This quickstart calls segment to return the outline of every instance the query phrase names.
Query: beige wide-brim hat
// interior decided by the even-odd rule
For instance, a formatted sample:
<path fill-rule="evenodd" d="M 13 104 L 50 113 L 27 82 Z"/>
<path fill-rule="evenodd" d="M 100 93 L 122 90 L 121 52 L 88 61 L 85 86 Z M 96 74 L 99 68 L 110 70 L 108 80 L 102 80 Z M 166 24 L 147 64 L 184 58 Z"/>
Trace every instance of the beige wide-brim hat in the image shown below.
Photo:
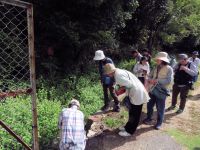
<path fill-rule="evenodd" d="M 74 99 L 72 99 L 70 103 L 70 105 L 75 105 L 79 107 L 80 107 L 80 104 L 78 100 Z"/>
<path fill-rule="evenodd" d="M 156 59 L 158 59 L 168 63 L 170 63 L 170 61 L 168 57 L 168 54 L 165 52 L 161 52 L 157 53 L 157 54 L 155 58 Z"/>
<path fill-rule="evenodd" d="M 108 65 L 107 63 L 104 67 L 104 74 L 110 74 L 114 72 L 115 72 L 116 68 L 113 64 L 108 63 Z"/>
<path fill-rule="evenodd" d="M 96 62 L 97 61 L 105 59 L 105 56 L 103 51 L 101 50 L 97 50 L 95 53 L 95 57 L 93 58 Z"/>

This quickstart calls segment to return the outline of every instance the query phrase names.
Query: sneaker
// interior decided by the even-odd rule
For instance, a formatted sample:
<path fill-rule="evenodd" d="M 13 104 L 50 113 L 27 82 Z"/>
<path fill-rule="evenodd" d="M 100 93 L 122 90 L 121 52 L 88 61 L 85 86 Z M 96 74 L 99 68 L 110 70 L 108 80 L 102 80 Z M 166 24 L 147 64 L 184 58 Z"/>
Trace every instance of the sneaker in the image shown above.
<path fill-rule="evenodd" d="M 161 125 L 157 125 L 154 127 L 156 130 L 160 130 L 161 129 Z"/>
<path fill-rule="evenodd" d="M 176 112 L 176 114 L 180 114 L 184 111 L 182 109 L 178 109 Z"/>
<path fill-rule="evenodd" d="M 175 109 L 177 107 L 175 106 L 171 106 L 167 108 L 166 111 L 170 111 Z"/>
<path fill-rule="evenodd" d="M 112 111 L 115 112 L 120 112 L 120 107 L 118 105 L 114 107 Z"/>
<path fill-rule="evenodd" d="M 109 106 L 108 105 L 104 105 L 101 109 L 103 111 L 108 111 L 109 110 Z"/>
<path fill-rule="evenodd" d="M 118 128 L 120 131 L 125 131 L 125 127 L 123 126 Z"/>
<path fill-rule="evenodd" d="M 143 123 L 147 125 L 151 124 L 152 120 L 152 119 L 147 118 L 143 120 Z"/>
<path fill-rule="evenodd" d="M 121 131 L 118 133 L 120 136 L 127 137 L 131 136 L 131 134 L 125 131 Z"/>

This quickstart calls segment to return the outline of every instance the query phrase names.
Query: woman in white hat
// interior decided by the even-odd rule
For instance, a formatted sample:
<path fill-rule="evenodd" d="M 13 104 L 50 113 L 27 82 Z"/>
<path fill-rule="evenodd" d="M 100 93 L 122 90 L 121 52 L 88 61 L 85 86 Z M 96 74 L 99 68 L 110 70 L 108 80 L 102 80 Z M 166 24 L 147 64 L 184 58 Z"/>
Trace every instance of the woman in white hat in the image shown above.
<path fill-rule="evenodd" d="M 120 111 L 119 101 L 117 96 L 114 90 L 114 79 L 105 75 L 104 72 L 104 71 L 103 67 L 107 64 L 109 63 L 110 64 L 114 64 L 111 58 L 109 58 L 105 56 L 103 51 L 101 50 L 97 50 L 95 53 L 94 61 L 98 61 L 99 65 L 99 69 L 100 79 L 103 87 L 104 99 L 104 106 L 100 109 L 103 111 L 107 111 L 109 109 L 109 105 L 110 101 L 108 94 L 108 88 L 110 92 L 110 94 L 112 97 L 114 101 L 115 105 L 113 109 L 113 111 L 118 112 Z"/>
<path fill-rule="evenodd" d="M 167 90 L 168 86 L 172 81 L 173 77 L 173 69 L 168 65 L 170 61 L 169 60 L 168 54 L 165 52 L 160 52 L 156 55 L 155 59 L 156 61 L 156 65 L 150 74 L 149 81 L 148 79 L 148 84 L 152 85 L 153 86 L 157 84 L 158 84 L 163 88 Z M 147 117 L 144 121 L 145 124 L 147 124 L 151 123 L 152 120 L 153 110 L 154 105 L 156 104 L 157 112 L 157 122 L 155 126 L 155 129 L 159 130 L 161 127 L 162 123 L 164 119 L 165 105 L 165 101 L 167 96 L 167 94 L 165 98 L 158 97 L 152 94 L 150 94 L 151 99 L 150 100 L 147 105 Z"/>
<path fill-rule="evenodd" d="M 142 110 L 142 107 L 144 103 L 147 103 L 150 98 L 146 90 L 143 85 L 137 77 L 130 72 L 129 71 L 116 68 L 115 67 L 113 64 L 106 64 L 104 68 L 106 74 L 110 76 L 115 78 L 116 85 L 117 84 L 125 87 L 127 91 L 128 97 L 130 100 L 129 115 L 129 119 L 125 126 L 118 129 L 122 130 L 119 133 L 120 136 L 131 136 L 136 130 L 139 123 Z"/>

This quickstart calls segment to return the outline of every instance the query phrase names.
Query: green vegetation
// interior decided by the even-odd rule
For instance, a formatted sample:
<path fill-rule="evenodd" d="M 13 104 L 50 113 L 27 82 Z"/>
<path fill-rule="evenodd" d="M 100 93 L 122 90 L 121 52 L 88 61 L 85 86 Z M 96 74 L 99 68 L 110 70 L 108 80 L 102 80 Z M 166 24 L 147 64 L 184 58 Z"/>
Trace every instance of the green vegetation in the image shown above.
<path fill-rule="evenodd" d="M 115 129 L 121 126 L 125 125 L 125 124 L 127 121 L 128 115 L 128 111 L 123 109 L 122 109 L 119 114 L 118 114 L 114 116 L 110 115 L 112 116 L 107 116 L 107 117 L 103 119 L 103 121 L 107 127 L 114 129 Z"/>
<path fill-rule="evenodd" d="M 71 70 L 77 70 L 81 67 L 83 71 L 87 71 L 86 64 L 91 64 L 95 49 L 103 49 L 110 56 L 117 59 L 122 59 L 127 58 L 130 48 L 137 48 L 140 50 L 147 48 L 153 52 L 157 50 L 164 50 L 168 52 L 176 50 L 180 52 L 185 51 L 199 50 L 200 46 L 200 0 L 153 0 L 149 1 L 141 0 L 87 0 L 60 0 L 59 2 L 56 0 L 23 0 L 34 3 L 34 14 L 37 56 L 37 63 L 40 67 L 40 73 L 46 71 L 48 64 L 52 63 L 53 68 L 51 69 L 54 71 L 71 73 Z M 54 51 L 52 58 L 49 61 L 48 53 L 49 47 Z"/>
<path fill-rule="evenodd" d="M 67 107 L 69 102 L 73 97 L 79 100 L 81 104 L 81 109 L 85 115 L 85 118 L 94 113 L 103 105 L 103 94 L 102 87 L 99 81 L 99 75 L 96 70 L 91 69 L 88 74 L 80 75 L 69 75 L 63 79 L 60 79 L 56 82 L 52 81 L 58 79 L 53 77 L 53 80 L 44 80 L 44 77 L 37 80 L 38 83 L 37 86 L 38 112 L 39 134 L 41 147 L 43 150 L 45 146 L 50 145 L 53 140 L 57 138 L 58 132 L 57 123 L 59 114 L 62 108 Z M 0 103 L 0 108 L 1 112 L 0 114 L 0 118 L 8 125 L 18 134 L 24 139 L 24 141 L 30 145 L 32 144 L 32 131 L 31 124 L 32 120 L 31 105 L 31 100 L 29 96 L 21 96 L 14 98 L 7 98 L 4 102 Z M 21 149 L 21 145 L 16 142 L 12 142 L 15 140 L 3 130 L 0 130 L 0 141 L 1 149 L 8 150 L 12 147 L 17 150 Z M 127 116 L 128 116 L 127 111 L 122 111 L 116 119 L 108 118 L 105 120 L 105 124 L 112 128 L 122 125 L 126 122 Z M 116 66 L 123 68 L 130 69 L 134 62 L 131 60 L 120 63 Z"/>
<path fill-rule="evenodd" d="M 36 67 L 38 79 L 37 87 L 39 128 L 40 142 L 42 146 L 49 145 L 58 135 L 57 122 L 59 113 L 63 107 L 67 107 L 69 100 L 74 97 L 80 100 L 82 110 L 87 118 L 91 114 L 97 111 L 102 105 L 102 89 L 101 85 L 98 81 L 99 76 L 96 70 L 89 69 L 95 67 L 93 59 L 95 50 L 102 48 L 107 56 L 112 56 L 113 60 L 124 61 L 116 66 L 120 68 L 131 70 L 135 62 L 132 60 L 124 60 L 130 57 L 130 48 L 135 48 L 140 50 L 147 47 L 153 54 L 158 50 L 163 50 L 167 51 L 172 50 L 189 51 L 200 48 L 200 0 L 153 0 L 149 1 L 145 0 L 60 0 L 59 2 L 56 0 L 23 0 L 33 3 L 34 7 L 35 36 L 36 42 Z M 4 102 L 0 103 L 0 118 L 5 122 L 30 145 L 32 144 L 31 133 L 31 106 L 30 97 L 24 96 L 20 96 L 15 98 L 7 98 Z M 16 38 L 10 36 L 2 30 L 0 34 L 0 39 L 4 39 L 2 43 L 2 50 L 8 51 L 14 62 L 14 68 L 7 69 L 14 69 L 19 62 L 17 56 L 12 53 L 14 51 L 20 53 L 18 46 L 20 45 L 18 37 Z M 21 145 L 14 141 L 5 131 L 0 128 L 0 149 L 6 150 L 15 149 L 21 149 Z M 126 112 L 121 112 L 117 119 L 109 117 L 104 120 L 105 124 L 112 128 L 125 123 L 127 116 Z M 15 73 L 5 74 L 2 71 L 2 76 L 6 79 L 1 79 L 0 84 L 9 83 L 8 87 L 17 85 L 10 80 Z M 12 59 L 5 59 L 9 64 L 1 64 L 0 69 L 5 71 L 5 68 L 11 64 Z M 19 87 L 27 87 L 26 83 L 20 83 Z M 7 54 L 1 52 L 2 58 L 7 58 Z M 47 53 L 50 47 L 53 51 L 52 54 Z M 15 27 L 10 26 L 11 30 Z"/>
<path fill-rule="evenodd" d="M 183 145 L 189 149 L 190 150 L 198 150 L 200 147 L 200 128 L 199 124 L 200 120 L 200 112 L 198 108 L 189 108 L 189 115 L 191 116 L 191 120 L 188 120 L 188 122 L 190 122 L 192 126 L 191 127 L 188 123 L 188 128 L 191 128 L 191 130 L 188 134 L 188 131 L 184 131 L 184 129 L 179 128 L 181 129 L 172 128 L 167 130 L 167 133 L 173 137 L 177 142 Z M 198 80 L 194 85 L 195 89 L 199 88 L 200 80 L 200 78 L 198 78 Z M 190 91 L 190 94 L 194 93 L 192 92 L 194 91 Z"/>
<path fill-rule="evenodd" d="M 32 118 L 31 105 L 31 101 L 29 96 L 20 96 L 13 99 L 11 98 L 6 99 L 5 103 L 0 103 L 0 109 L 1 111 L 0 116 L 1 120 L 5 122 L 12 129 L 27 143 L 30 145 L 32 144 Z M 44 96 L 41 100 L 39 96 L 38 111 L 39 130 L 40 142 L 43 146 L 52 140 L 57 136 L 58 131 L 57 127 L 58 115 L 61 109 L 61 105 L 59 101 L 48 101 Z M 1 128 L 0 133 L 0 148 L 3 150 L 11 150 L 9 149 L 21 150 L 22 146 L 18 143 L 17 144 L 16 140 Z"/>
<path fill-rule="evenodd" d="M 176 129 L 171 129 L 167 131 L 167 132 L 181 144 L 185 146 L 190 150 L 195 150 L 195 148 L 199 148 L 200 146 L 200 135 L 193 135 L 187 134 L 183 132 Z"/>
<path fill-rule="evenodd" d="M 84 113 L 86 118 L 90 115 L 98 110 L 102 105 L 103 100 L 102 99 L 102 88 L 100 82 L 98 82 L 98 73 L 91 73 L 90 75 L 74 76 L 69 76 L 64 79 L 58 82 L 61 84 L 49 86 L 49 80 L 39 79 L 38 82 L 38 89 L 37 93 L 38 103 L 38 113 L 39 131 L 39 135 L 40 139 L 41 149 L 45 149 L 44 147 L 51 144 L 52 141 L 57 138 L 58 134 L 58 130 L 57 126 L 58 118 L 60 112 L 63 107 L 67 107 L 69 102 L 72 97 L 76 98 L 80 101 L 81 105 L 81 109 Z M 19 135 L 24 139 L 24 141 L 30 145 L 32 144 L 32 127 L 31 123 L 32 119 L 31 106 L 31 100 L 29 96 L 21 96 L 14 98 L 7 98 L 4 102 L 0 103 L 0 108 L 1 112 L 0 114 L 0 118 L 8 125 Z M 16 142 L 13 138 L 0 128 L 0 141 L 1 149 L 6 150 L 10 150 L 12 147 L 16 150 L 21 150 L 21 145 Z"/>

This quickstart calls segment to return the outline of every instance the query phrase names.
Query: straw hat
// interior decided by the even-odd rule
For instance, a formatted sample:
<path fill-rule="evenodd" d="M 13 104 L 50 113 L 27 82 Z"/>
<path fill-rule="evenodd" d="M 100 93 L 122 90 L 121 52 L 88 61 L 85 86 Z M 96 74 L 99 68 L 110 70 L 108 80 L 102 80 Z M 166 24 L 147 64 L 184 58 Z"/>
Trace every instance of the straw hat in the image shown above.
<path fill-rule="evenodd" d="M 70 103 L 71 106 L 75 105 L 79 107 L 80 107 L 80 104 L 78 100 L 74 99 L 72 99 Z"/>
<path fill-rule="evenodd" d="M 165 52 L 161 52 L 157 53 L 157 54 L 155 58 L 156 59 L 158 59 L 168 63 L 170 63 L 170 61 L 168 57 L 168 54 Z"/>
<path fill-rule="evenodd" d="M 104 67 L 104 73 L 106 74 L 110 74 L 114 72 L 115 72 L 116 68 L 113 64 L 107 63 Z"/>
<path fill-rule="evenodd" d="M 101 50 L 97 50 L 95 53 L 95 57 L 93 59 L 96 61 L 105 59 L 105 56 L 103 51 Z"/>

